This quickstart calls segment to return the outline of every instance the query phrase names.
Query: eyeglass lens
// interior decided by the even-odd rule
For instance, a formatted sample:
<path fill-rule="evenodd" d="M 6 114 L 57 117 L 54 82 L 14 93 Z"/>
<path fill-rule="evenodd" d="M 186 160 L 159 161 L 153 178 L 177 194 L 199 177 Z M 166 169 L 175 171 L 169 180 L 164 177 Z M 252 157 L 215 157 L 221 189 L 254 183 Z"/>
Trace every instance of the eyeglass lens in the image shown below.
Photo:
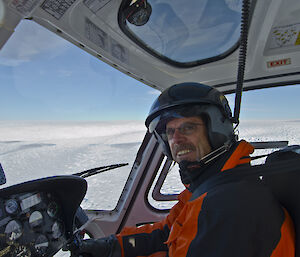
<path fill-rule="evenodd" d="M 190 135 L 196 131 L 198 125 L 202 125 L 204 124 L 196 123 L 183 123 L 177 128 L 171 128 L 167 128 L 165 133 L 168 139 L 171 139 L 173 136 L 176 130 L 176 129 L 178 130 L 180 134 L 185 135 Z"/>

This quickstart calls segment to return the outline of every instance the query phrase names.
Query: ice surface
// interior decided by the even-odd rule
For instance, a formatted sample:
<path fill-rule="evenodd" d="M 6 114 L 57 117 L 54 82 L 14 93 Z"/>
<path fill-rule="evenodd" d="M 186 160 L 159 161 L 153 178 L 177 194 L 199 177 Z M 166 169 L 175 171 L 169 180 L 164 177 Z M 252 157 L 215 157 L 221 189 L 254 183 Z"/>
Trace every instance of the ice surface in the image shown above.
<path fill-rule="evenodd" d="M 49 176 L 70 174 L 92 168 L 110 164 L 127 162 L 131 165 L 88 178 L 89 190 L 83 202 L 83 208 L 108 209 L 113 209 L 124 185 L 139 146 L 144 136 L 146 130 L 142 121 L 102 122 L 24 122 L 0 121 L 0 161 L 6 173 L 7 179 L 7 186 L 33 179 Z M 300 144 L 300 120 L 292 120 L 290 121 L 243 121 L 239 127 L 239 137 L 251 141 L 288 140 L 290 144 Z M 182 188 L 180 183 L 174 183 L 179 180 L 177 172 L 171 172 L 169 182 L 165 184 L 163 189 L 170 192 L 179 192 Z M 270 152 L 272 150 L 265 150 L 258 153 Z M 104 195 L 110 195 L 109 199 Z"/>
<path fill-rule="evenodd" d="M 125 183 L 137 151 L 146 131 L 142 121 L 112 122 L 24 122 L 0 121 L 0 161 L 6 174 L 7 180 L 5 187 L 33 179 L 49 176 L 70 174 L 92 168 L 110 164 L 128 162 L 128 166 L 87 178 L 89 188 L 82 204 L 82 208 L 99 209 L 114 209 Z M 239 137 L 249 141 L 288 140 L 290 145 L 295 144 L 300 144 L 300 120 L 292 121 L 243 121 L 239 127 Z M 171 171 L 168 182 L 163 186 L 163 191 L 170 192 L 178 192 L 182 189 L 177 172 Z M 60 253 L 54 256 L 70 256 L 65 253 Z"/>
<path fill-rule="evenodd" d="M 86 123 L 80 122 L 75 123 L 65 122 L 6 122 L 2 121 L 0 124 L 0 161 L 5 171 L 7 179 L 7 186 L 33 179 L 50 176 L 71 174 L 88 169 L 111 164 L 128 162 L 130 165 L 95 176 L 87 179 L 89 186 L 88 192 L 83 202 L 84 208 L 109 209 L 113 209 L 121 192 L 122 188 L 125 183 L 136 153 L 146 131 L 143 122 L 130 121 L 128 122 L 90 122 Z M 110 194 L 110 199 L 104 196 Z"/>

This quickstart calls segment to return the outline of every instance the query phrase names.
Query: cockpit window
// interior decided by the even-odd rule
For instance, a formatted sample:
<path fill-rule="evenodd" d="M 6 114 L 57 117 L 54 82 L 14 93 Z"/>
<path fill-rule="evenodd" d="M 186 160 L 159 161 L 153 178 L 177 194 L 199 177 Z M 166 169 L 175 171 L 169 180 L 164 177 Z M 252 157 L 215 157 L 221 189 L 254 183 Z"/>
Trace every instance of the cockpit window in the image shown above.
<path fill-rule="evenodd" d="M 114 164 L 128 163 L 129 165 L 86 178 L 89 186 L 87 193 L 82 203 L 82 208 L 91 209 L 111 210 L 115 207 L 125 184 L 134 161 L 138 149 L 146 132 L 144 118 L 158 93 L 154 90 L 114 69 L 52 33 L 30 20 L 23 20 L 17 27 L 15 32 L 0 51 L 0 88 L 1 92 L 0 111 L 0 162 L 6 175 L 7 182 L 4 186 L 9 186 L 27 181 L 45 177 L 60 175 L 69 175 L 87 170 Z"/>
<path fill-rule="evenodd" d="M 171 1 L 159 0 L 134 0 L 124 3 L 119 15 L 120 24 L 124 32 L 146 50 L 152 54 L 174 65 L 181 66 L 192 66 L 218 59 L 231 53 L 237 46 L 240 34 L 240 27 L 242 0 L 194 0 L 188 1 L 175 0 Z"/>

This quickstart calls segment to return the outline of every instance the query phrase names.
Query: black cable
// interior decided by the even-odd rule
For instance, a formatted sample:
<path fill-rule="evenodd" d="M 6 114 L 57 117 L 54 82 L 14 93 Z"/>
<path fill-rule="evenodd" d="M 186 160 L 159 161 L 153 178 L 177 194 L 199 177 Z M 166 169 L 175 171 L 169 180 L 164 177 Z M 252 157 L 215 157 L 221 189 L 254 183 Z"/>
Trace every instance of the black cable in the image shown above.
<path fill-rule="evenodd" d="M 241 30 L 240 47 L 238 65 L 237 84 L 235 94 L 235 102 L 234 115 L 232 118 L 233 123 L 239 124 L 239 118 L 241 102 L 243 86 L 246 61 L 247 49 L 248 34 L 249 28 L 250 6 L 250 0 L 244 0 L 243 3 L 242 7 L 241 22 Z"/>

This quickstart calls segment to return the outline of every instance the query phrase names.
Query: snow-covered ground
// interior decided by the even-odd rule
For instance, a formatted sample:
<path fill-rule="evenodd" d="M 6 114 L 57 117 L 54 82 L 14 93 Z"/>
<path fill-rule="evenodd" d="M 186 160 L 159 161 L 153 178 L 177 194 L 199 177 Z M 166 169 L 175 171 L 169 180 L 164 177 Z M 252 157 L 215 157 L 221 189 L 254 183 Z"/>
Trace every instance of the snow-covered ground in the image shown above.
<path fill-rule="evenodd" d="M 100 122 L 24 122 L 0 121 L 0 161 L 5 171 L 7 179 L 7 186 L 33 179 L 50 176 L 70 174 L 96 167 L 118 163 L 130 163 L 127 166 L 87 178 L 89 188 L 86 196 L 82 204 L 83 208 L 98 209 L 113 209 L 118 199 L 129 172 L 139 146 L 143 139 L 146 130 L 143 121 Z M 239 127 L 239 137 L 251 141 L 288 140 L 290 144 L 300 144 L 300 120 L 289 121 L 243 121 Z M 170 182 L 164 186 L 164 190 L 177 191 L 174 185 L 178 178 L 177 173 L 173 172 L 170 177 Z M 110 195 L 109 199 L 104 195 Z"/>
<path fill-rule="evenodd" d="M 112 164 L 129 162 L 127 166 L 87 178 L 89 188 L 82 204 L 82 208 L 97 209 L 114 209 L 127 178 L 136 153 L 143 139 L 146 130 L 142 121 L 110 122 L 22 122 L 0 121 L 0 161 L 6 173 L 7 183 L 3 187 L 42 177 L 70 174 L 96 167 Z M 249 141 L 288 140 L 290 145 L 295 144 L 300 144 L 300 120 L 292 121 L 243 121 L 239 127 L 239 137 Z M 169 177 L 169 182 L 164 185 L 163 191 L 176 192 L 181 188 L 177 173 L 172 171 Z"/>
<path fill-rule="evenodd" d="M 118 169 L 112 170 L 102 174 L 96 175 L 87 179 L 89 186 L 88 192 L 83 202 L 83 207 L 87 208 L 106 209 L 113 209 L 117 201 L 127 177 L 139 146 L 142 140 L 146 130 L 142 122 L 130 122 L 107 122 L 71 123 L 61 122 L 57 123 L 51 122 L 0 122 L 0 162 L 5 171 L 7 179 L 7 186 L 33 179 L 56 175 L 66 175 L 101 166 L 119 163 L 129 163 L 129 165 Z M 109 198 L 104 196 L 110 194 Z"/>

